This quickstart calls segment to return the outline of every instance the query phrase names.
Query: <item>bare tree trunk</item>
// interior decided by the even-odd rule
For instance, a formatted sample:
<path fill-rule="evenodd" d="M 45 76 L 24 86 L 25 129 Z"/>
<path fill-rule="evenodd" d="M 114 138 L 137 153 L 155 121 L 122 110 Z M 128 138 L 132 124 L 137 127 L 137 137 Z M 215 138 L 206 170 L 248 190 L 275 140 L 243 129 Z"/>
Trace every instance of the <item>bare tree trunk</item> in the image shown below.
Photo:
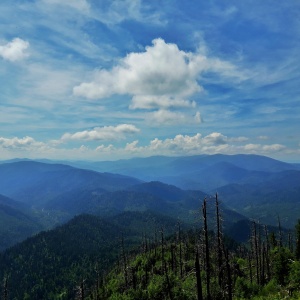
<path fill-rule="evenodd" d="M 86 280 L 82 279 L 79 286 L 77 286 L 76 291 L 77 289 L 76 298 L 76 299 L 80 300 L 84 300 L 85 296 L 85 281 Z"/>
<path fill-rule="evenodd" d="M 100 287 L 100 275 L 98 261 L 95 266 L 96 278 L 96 291 L 95 295 L 96 299 L 97 300 L 99 299 L 99 295 L 98 295 Z"/>
<path fill-rule="evenodd" d="M 288 247 L 291 252 L 292 254 L 294 250 L 293 247 L 293 240 L 291 231 L 289 231 L 288 236 Z"/>
<path fill-rule="evenodd" d="M 203 214 L 204 227 L 205 251 L 206 269 L 206 282 L 207 296 L 207 300 L 211 300 L 210 287 L 210 267 L 209 248 L 208 232 L 207 219 L 207 204 L 206 199 L 205 197 L 202 208 Z"/>
<path fill-rule="evenodd" d="M 266 251 L 265 242 L 263 242 L 262 249 L 262 261 L 261 272 L 261 276 L 260 280 L 262 286 L 263 285 L 265 284 L 265 266 L 266 256 L 265 258 Z"/>
<path fill-rule="evenodd" d="M 218 281 L 220 288 L 222 285 L 222 278 L 221 274 L 222 260 L 222 239 L 221 224 L 221 220 L 219 210 L 218 194 L 216 193 L 215 200 L 216 198 L 216 213 L 217 231 L 217 256 L 218 274 Z"/>
<path fill-rule="evenodd" d="M 199 256 L 198 249 L 196 250 L 195 267 L 196 273 L 197 291 L 197 300 L 203 300 L 202 287 L 201 273 L 199 260 Z"/>
<path fill-rule="evenodd" d="M 157 244 L 158 246 L 157 239 L 157 230 L 155 227 L 155 231 L 154 244 L 155 244 L 154 247 L 154 253 L 156 259 L 157 256 Z"/>
<path fill-rule="evenodd" d="M 270 248 L 270 244 L 267 228 L 266 224 L 264 227 L 265 233 L 266 247 L 265 252 L 266 250 L 265 260 L 266 258 L 266 270 L 267 280 L 269 281 L 271 276 L 270 271 L 270 263 L 269 256 Z"/>
<path fill-rule="evenodd" d="M 228 300 L 232 300 L 232 282 L 231 269 L 229 259 L 229 255 L 228 250 L 225 250 L 225 254 L 226 266 L 228 282 L 227 284 L 228 288 Z"/>
<path fill-rule="evenodd" d="M 161 269 L 162 267 L 162 272 L 164 272 L 165 266 L 164 250 L 164 231 L 162 227 L 161 230 L 161 258 L 162 262 Z"/>
<path fill-rule="evenodd" d="M 3 287 L 3 300 L 8 300 L 8 278 L 6 277 L 4 278 Z"/>
<path fill-rule="evenodd" d="M 278 222 L 279 236 L 279 247 L 282 247 L 283 246 L 282 241 L 282 232 L 281 223 L 279 215 L 277 216 L 278 218 Z"/>
<path fill-rule="evenodd" d="M 296 231 L 296 246 L 295 253 L 296 259 L 300 260 L 300 219 L 298 219 L 298 221 L 295 227 Z"/>
<path fill-rule="evenodd" d="M 253 232 L 252 236 L 253 240 L 254 255 L 256 267 L 256 280 L 258 285 L 260 284 L 260 280 L 259 265 L 258 241 L 257 230 L 256 223 L 255 221 L 251 224 L 253 224 Z"/>
<path fill-rule="evenodd" d="M 82 280 L 80 287 L 81 287 L 81 300 L 84 300 L 85 296 L 85 287 L 84 282 L 86 281 Z"/>
<path fill-rule="evenodd" d="M 252 268 L 252 263 L 251 256 L 252 255 L 248 254 L 248 259 L 249 273 L 250 280 L 251 284 L 253 283 L 253 279 Z"/>
<path fill-rule="evenodd" d="M 181 279 L 183 276 L 183 268 L 182 253 L 182 246 L 181 231 L 181 227 L 179 221 L 178 224 L 178 232 L 179 248 L 179 259 L 180 273 Z"/>
<path fill-rule="evenodd" d="M 128 286 L 128 282 L 127 265 L 126 256 L 125 252 L 124 243 L 124 237 L 122 233 L 121 246 L 122 253 L 123 267 L 123 272 L 126 286 Z"/>
<path fill-rule="evenodd" d="M 170 300 L 173 300 L 172 292 L 168 272 L 166 261 L 164 255 L 165 257 L 164 237 L 164 231 L 162 227 L 161 230 L 161 250 L 162 268 L 162 272 L 165 274 L 167 283 L 167 289 Z"/>

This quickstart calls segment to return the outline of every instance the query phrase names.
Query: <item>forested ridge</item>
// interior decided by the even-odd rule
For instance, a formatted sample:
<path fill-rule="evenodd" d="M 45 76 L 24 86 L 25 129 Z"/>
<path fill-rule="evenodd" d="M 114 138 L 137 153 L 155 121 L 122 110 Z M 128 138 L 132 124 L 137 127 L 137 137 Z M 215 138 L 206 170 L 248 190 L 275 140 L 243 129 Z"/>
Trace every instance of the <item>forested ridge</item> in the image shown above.
<path fill-rule="evenodd" d="M 255 221 L 251 221 L 251 232 L 248 243 L 238 243 L 224 234 L 222 215 L 217 197 L 204 199 L 201 211 L 202 217 L 192 228 L 171 218 L 149 212 L 138 213 L 134 212 L 123 213 L 113 218 L 105 219 L 89 215 L 80 215 L 69 222 L 53 230 L 43 232 L 8 250 L 1 254 L 0 258 L 2 285 L 2 299 L 85 299 L 89 300 L 108 299 L 212 299 L 300 299 L 300 219 L 295 227 L 295 231 L 284 231 L 279 224 L 277 231 L 272 231 Z"/>
<path fill-rule="evenodd" d="M 102 287 L 97 286 L 92 292 L 88 299 L 166 299 L 174 300 L 195 299 L 201 300 L 226 299 L 300 299 L 300 219 L 295 227 L 295 235 L 290 232 L 285 234 L 280 227 L 280 219 L 277 233 L 269 232 L 266 226 L 262 226 L 256 221 L 252 221 L 251 235 L 247 244 L 239 244 L 223 235 L 217 196 L 215 200 L 216 208 L 215 225 L 214 230 L 209 230 L 208 225 L 207 200 L 203 201 L 203 225 L 201 229 L 183 233 L 179 224 L 175 235 L 170 238 L 166 238 L 162 227 L 154 242 L 145 239 L 143 245 L 143 251 L 134 257 L 126 256 L 124 252 L 119 260 L 117 265 L 103 281 Z M 84 294 L 84 284 L 78 292 L 78 297 Z"/>
<path fill-rule="evenodd" d="M 42 232 L 7 250 L 0 254 L 0 276 L 6 283 L 9 297 L 4 299 L 75 299 L 76 288 L 83 278 L 87 287 L 94 285 L 94 277 L 97 272 L 102 276 L 117 260 L 121 252 L 121 244 L 128 251 L 138 251 L 143 235 L 151 232 L 160 227 L 164 227 L 167 235 L 173 234 L 175 219 L 148 211 L 146 212 L 126 212 L 110 218 L 103 218 L 91 215 L 79 215 L 67 223 L 52 230 Z M 3 295 L 5 288 L 1 286 Z"/>

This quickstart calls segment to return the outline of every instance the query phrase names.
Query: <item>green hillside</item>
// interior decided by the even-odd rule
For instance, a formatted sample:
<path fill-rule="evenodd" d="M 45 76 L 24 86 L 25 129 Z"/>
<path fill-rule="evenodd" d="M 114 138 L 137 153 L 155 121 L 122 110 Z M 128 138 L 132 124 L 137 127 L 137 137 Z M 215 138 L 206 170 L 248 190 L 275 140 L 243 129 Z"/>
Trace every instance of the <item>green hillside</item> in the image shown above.
<path fill-rule="evenodd" d="M 90 215 L 79 215 L 67 223 L 49 231 L 42 232 L 11 248 L 0 254 L 0 278 L 8 278 L 8 284 L 10 299 L 74 299 L 77 287 L 84 278 L 86 286 L 94 285 L 96 274 L 102 277 L 122 253 L 122 244 L 127 252 L 139 248 L 144 237 L 150 238 L 150 234 L 163 227 L 168 235 L 172 233 L 178 221 L 176 220 L 149 212 L 142 213 L 131 212 L 122 214 L 110 219 L 105 219 Z"/>
<path fill-rule="evenodd" d="M 124 256 L 122 261 L 106 276 L 102 285 L 93 289 L 87 299 L 95 299 L 158 300 L 162 299 L 185 300 L 217 300 L 221 299 L 236 300 L 250 299 L 257 300 L 265 300 L 300 299 L 300 219 L 296 227 L 296 245 L 289 238 L 286 244 L 282 231 L 276 235 L 271 232 L 264 231 L 253 221 L 251 228 L 251 241 L 246 244 L 238 244 L 223 235 L 218 224 L 215 225 L 219 230 L 209 232 L 205 221 L 208 217 L 204 203 L 203 210 L 204 221 L 202 230 L 195 231 L 183 234 L 179 232 L 171 239 L 166 239 L 163 231 L 160 232 L 159 239 L 154 243 L 146 245 L 142 252 L 134 256 Z M 82 284 L 79 294 L 86 293 L 85 286 Z"/>

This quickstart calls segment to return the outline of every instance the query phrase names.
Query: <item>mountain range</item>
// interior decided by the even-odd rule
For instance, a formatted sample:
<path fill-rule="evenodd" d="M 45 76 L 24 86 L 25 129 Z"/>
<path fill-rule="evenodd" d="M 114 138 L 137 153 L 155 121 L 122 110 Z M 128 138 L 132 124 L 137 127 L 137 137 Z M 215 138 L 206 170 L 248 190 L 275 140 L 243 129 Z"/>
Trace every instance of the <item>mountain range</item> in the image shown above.
<path fill-rule="evenodd" d="M 186 157 L 166 157 L 162 156 L 103 162 L 69 162 L 18 160 L 0 162 L 0 211 L 2 223 L 0 235 L 10 237 L 1 239 L 0 249 L 4 249 L 39 231 L 51 228 L 69 220 L 76 215 L 86 213 L 102 216 L 115 216 L 126 211 L 154 211 L 192 224 L 199 219 L 202 200 L 218 193 L 227 227 L 231 226 L 234 222 L 248 218 L 255 219 L 266 224 L 277 225 L 279 218 L 284 227 L 292 228 L 300 216 L 300 165 L 283 162 L 266 157 L 253 155 L 203 155 Z"/>
<path fill-rule="evenodd" d="M 89 169 L 101 172 L 108 172 L 121 174 L 131 176 L 146 181 L 159 181 L 177 186 L 183 189 L 191 189 L 209 192 L 227 184 L 234 183 L 246 184 L 244 183 L 255 184 L 265 181 L 266 178 L 280 172 L 292 170 L 300 171 L 300 164 L 292 164 L 276 160 L 265 156 L 253 155 L 227 155 L 218 154 L 214 155 L 201 155 L 195 156 L 173 157 L 156 156 L 145 158 L 136 158 L 125 160 L 97 162 L 66 162 L 77 167 Z"/>
<path fill-rule="evenodd" d="M 286 228 L 292 228 L 300 215 L 300 164 L 285 163 L 265 156 L 251 155 L 227 155 L 218 154 L 214 155 L 205 155 L 182 157 L 166 157 L 160 156 L 145 158 L 138 158 L 126 160 L 98 162 L 92 164 L 84 162 L 72 162 L 71 164 L 99 171 L 112 172 L 135 177 L 145 181 L 153 180 L 176 186 L 184 190 L 199 190 L 209 195 L 218 193 L 221 200 L 229 208 L 250 218 L 259 220 L 263 223 L 276 225 L 279 217 Z"/>
<path fill-rule="evenodd" d="M 140 158 L 110 162 L 70 162 L 18 160 L 0 162 L 0 278 L 9 278 L 9 282 L 20 283 L 10 290 L 10 295 L 17 299 L 74 299 L 78 287 L 84 278 L 85 286 L 92 286 L 116 262 L 121 260 L 124 252 L 136 251 L 137 247 L 144 248 L 159 239 L 163 232 L 166 237 L 173 234 L 172 239 L 178 237 L 179 224 L 183 234 L 189 230 L 198 230 L 202 228 L 202 201 L 206 199 L 209 231 L 213 231 L 216 226 L 216 195 L 218 196 L 223 232 L 239 242 L 248 241 L 251 231 L 253 218 L 260 224 L 267 224 L 268 232 L 277 232 L 280 224 L 282 231 L 293 228 L 300 214 L 300 169 L 298 164 L 290 164 L 271 159 L 267 157 L 248 155 L 212 155 L 208 156 L 176 157 L 158 157 Z"/>

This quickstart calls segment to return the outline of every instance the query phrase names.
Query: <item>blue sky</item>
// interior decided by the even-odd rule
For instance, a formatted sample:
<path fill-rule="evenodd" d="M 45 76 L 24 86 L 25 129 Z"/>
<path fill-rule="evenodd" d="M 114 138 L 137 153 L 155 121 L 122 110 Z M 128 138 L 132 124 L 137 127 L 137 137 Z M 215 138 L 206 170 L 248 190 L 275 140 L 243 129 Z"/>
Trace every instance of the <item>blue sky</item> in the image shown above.
<path fill-rule="evenodd" d="M 281 160 L 300 162 L 300 3 L 293 0 L 275 2 L 271 1 L 199 1 L 85 0 L 23 0 L 15 1 L 1 0 L 0 8 L 0 158 L 5 159 L 18 157 L 58 159 L 111 160 L 141 156 L 162 155 L 230 154 L 243 153 L 267 155 Z"/>

